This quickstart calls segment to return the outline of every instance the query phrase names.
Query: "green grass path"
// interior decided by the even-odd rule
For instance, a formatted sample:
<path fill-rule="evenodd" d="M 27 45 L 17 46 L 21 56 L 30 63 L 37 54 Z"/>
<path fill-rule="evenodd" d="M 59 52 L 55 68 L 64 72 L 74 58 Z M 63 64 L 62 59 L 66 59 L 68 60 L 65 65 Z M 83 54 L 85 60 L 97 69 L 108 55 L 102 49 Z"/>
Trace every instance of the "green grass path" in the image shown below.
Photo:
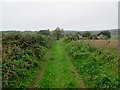
<path fill-rule="evenodd" d="M 74 73 L 76 73 L 73 67 L 75 66 L 72 65 L 71 67 L 71 63 L 70 60 L 67 59 L 69 59 L 65 52 L 64 47 L 64 43 L 63 45 L 62 41 L 57 41 L 53 46 L 52 50 L 51 51 L 51 55 L 50 59 L 46 68 L 43 76 L 42 77 L 38 87 L 45 88 L 80 88 L 85 87 L 83 83 L 83 81 L 82 83 L 78 75 L 76 74 Z"/>

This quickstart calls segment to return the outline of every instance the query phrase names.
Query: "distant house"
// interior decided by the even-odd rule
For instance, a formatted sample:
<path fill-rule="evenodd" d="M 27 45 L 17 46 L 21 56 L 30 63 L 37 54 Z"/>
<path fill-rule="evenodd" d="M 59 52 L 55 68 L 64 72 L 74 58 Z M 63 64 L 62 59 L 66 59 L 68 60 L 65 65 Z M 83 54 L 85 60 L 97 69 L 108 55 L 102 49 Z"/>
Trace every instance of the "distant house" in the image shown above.
<path fill-rule="evenodd" d="M 107 36 L 100 34 L 102 35 L 97 36 L 97 39 L 107 39 Z"/>

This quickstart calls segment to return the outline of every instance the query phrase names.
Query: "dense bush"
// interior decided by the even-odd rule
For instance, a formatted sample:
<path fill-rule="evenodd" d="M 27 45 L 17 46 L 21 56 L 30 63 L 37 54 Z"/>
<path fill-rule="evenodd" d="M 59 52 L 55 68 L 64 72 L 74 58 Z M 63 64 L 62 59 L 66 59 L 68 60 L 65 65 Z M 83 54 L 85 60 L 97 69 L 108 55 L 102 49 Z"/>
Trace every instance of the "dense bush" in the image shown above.
<path fill-rule="evenodd" d="M 66 34 L 63 38 L 64 42 L 67 43 L 73 41 L 75 41 L 77 36 L 76 34 Z"/>
<path fill-rule="evenodd" d="M 20 32 L 13 31 L 9 32 L 2 32 L 2 63 L 3 61 L 2 70 L 3 88 L 22 88 L 29 87 L 32 83 L 32 81 L 34 77 L 35 71 L 41 66 L 41 62 L 46 60 L 45 59 L 44 56 L 50 47 L 51 44 L 49 43 L 52 43 L 52 38 L 51 40 L 50 36 L 46 36 L 38 32 Z"/>
<path fill-rule="evenodd" d="M 118 88 L 118 67 L 117 60 L 118 62 L 118 57 L 116 52 L 110 50 L 108 51 L 104 51 L 100 49 L 96 48 L 96 47 L 89 44 L 87 44 L 83 42 L 78 42 L 72 41 L 74 42 L 71 42 L 66 45 L 66 49 L 71 57 L 74 64 L 76 68 L 84 80 L 86 85 L 88 86 L 86 87 L 93 88 Z"/>

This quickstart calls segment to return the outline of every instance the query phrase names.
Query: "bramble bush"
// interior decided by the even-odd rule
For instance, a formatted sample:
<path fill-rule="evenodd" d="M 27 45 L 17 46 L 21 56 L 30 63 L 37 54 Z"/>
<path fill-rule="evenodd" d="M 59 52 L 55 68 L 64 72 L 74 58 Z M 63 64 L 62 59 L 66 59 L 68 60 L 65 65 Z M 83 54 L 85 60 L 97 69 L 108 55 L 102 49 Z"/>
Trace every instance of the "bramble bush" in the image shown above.
<path fill-rule="evenodd" d="M 49 35 L 47 36 L 37 32 L 25 32 L 9 31 L 11 32 L 4 31 L 6 32 L 2 32 L 2 78 L 3 88 L 25 88 L 30 87 L 30 86 L 32 83 L 32 81 L 36 73 L 39 69 L 41 65 L 41 62 L 43 62 L 47 59 L 43 57 L 51 46 L 49 45 L 52 45 L 52 40 L 50 36 Z"/>

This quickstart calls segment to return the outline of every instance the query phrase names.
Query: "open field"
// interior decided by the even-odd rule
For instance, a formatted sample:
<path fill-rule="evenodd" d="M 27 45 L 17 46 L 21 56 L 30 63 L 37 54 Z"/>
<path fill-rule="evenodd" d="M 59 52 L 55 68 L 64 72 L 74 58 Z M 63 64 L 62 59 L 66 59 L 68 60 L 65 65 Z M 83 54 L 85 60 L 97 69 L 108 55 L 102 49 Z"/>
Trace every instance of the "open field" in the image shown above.
<path fill-rule="evenodd" d="M 106 50 L 113 49 L 118 49 L 118 40 L 117 39 L 115 40 L 81 40 L 83 41 L 88 44 L 88 43 L 94 45 L 99 48 L 102 49 Z"/>
<path fill-rule="evenodd" d="M 118 39 L 118 34 L 116 35 L 111 35 L 111 39 Z"/>

